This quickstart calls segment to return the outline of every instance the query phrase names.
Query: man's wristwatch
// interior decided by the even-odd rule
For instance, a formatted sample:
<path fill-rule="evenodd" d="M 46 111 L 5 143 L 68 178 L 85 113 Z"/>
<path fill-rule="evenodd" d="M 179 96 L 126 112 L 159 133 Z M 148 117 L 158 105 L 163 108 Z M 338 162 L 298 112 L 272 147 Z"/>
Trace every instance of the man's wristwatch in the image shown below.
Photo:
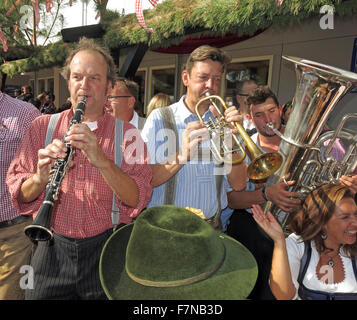
<path fill-rule="evenodd" d="M 265 201 L 270 201 L 267 199 L 266 192 L 266 186 L 264 185 L 262 189 L 262 196 Z"/>

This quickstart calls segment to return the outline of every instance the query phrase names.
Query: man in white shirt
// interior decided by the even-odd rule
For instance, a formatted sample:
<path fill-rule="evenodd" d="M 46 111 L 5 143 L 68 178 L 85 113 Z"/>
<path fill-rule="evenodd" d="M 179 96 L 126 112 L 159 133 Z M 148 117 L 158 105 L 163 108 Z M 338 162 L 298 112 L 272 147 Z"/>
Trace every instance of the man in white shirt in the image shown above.
<path fill-rule="evenodd" d="M 220 228 L 220 212 L 227 207 L 227 192 L 234 190 L 241 190 L 245 188 L 247 176 L 245 162 L 232 165 L 230 169 L 218 175 L 219 166 L 214 162 L 212 156 L 205 160 L 191 159 L 191 153 L 197 155 L 198 146 L 205 150 L 209 150 L 210 142 L 207 138 L 207 130 L 200 121 L 195 111 L 197 103 L 208 94 L 214 95 L 218 93 L 223 73 L 229 59 L 224 52 L 219 49 L 208 46 L 201 46 L 193 51 L 188 59 L 185 69 L 182 73 L 182 81 L 188 92 L 179 101 L 165 108 L 156 109 L 151 113 L 146 122 L 142 134 L 143 140 L 147 144 L 150 155 L 150 162 L 152 166 L 153 176 L 151 183 L 154 188 L 152 198 L 147 207 L 165 204 L 171 204 L 179 206 L 200 209 L 207 220 L 211 221 L 215 227 Z M 198 111 L 203 120 L 207 121 L 213 118 L 209 100 L 199 104 Z M 224 111 L 227 122 L 237 121 L 240 116 L 237 109 L 233 106 Z"/>
<path fill-rule="evenodd" d="M 138 129 L 141 130 L 143 127 L 146 119 L 139 116 L 135 110 L 139 103 L 138 97 L 139 93 L 139 88 L 138 84 L 133 81 L 129 80 L 125 78 L 119 78 L 115 83 L 108 97 L 108 111 L 115 117 L 123 121 L 129 122 Z"/>

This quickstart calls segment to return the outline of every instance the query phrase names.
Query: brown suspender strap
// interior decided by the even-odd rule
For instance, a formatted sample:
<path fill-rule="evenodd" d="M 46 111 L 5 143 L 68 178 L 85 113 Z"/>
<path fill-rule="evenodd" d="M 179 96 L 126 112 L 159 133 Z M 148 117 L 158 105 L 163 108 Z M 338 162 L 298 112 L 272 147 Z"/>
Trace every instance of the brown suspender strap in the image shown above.
<path fill-rule="evenodd" d="M 206 220 L 208 222 L 216 229 L 221 230 L 221 201 L 220 197 L 221 193 L 223 179 L 223 175 L 217 173 L 216 178 L 217 206 L 218 204 L 217 210 L 214 216 Z M 171 130 L 175 133 L 176 139 L 176 152 L 179 152 L 179 148 L 178 133 L 173 113 L 171 108 L 167 107 L 163 108 L 159 108 L 162 118 L 165 131 L 166 130 Z M 174 204 L 177 180 L 177 173 L 172 177 L 165 183 L 164 200 L 164 204 Z M 199 153 L 202 157 L 203 150 L 201 149 Z M 168 138 L 171 133 L 167 133 Z"/>
<path fill-rule="evenodd" d="M 165 107 L 163 108 L 159 108 L 162 117 L 164 128 L 167 131 L 172 131 L 175 133 L 176 141 L 176 152 L 179 152 L 179 147 L 178 134 L 176 124 L 175 122 L 173 113 L 170 107 Z M 177 173 L 172 177 L 165 183 L 164 200 L 164 204 L 166 205 L 171 204 L 173 205 L 175 200 L 175 196 L 177 180 Z M 170 132 L 168 132 L 166 137 L 171 137 Z M 171 155 L 166 155 L 169 156 Z"/>
<path fill-rule="evenodd" d="M 220 198 L 222 185 L 223 179 L 223 175 L 217 174 L 216 177 L 216 181 L 217 201 L 217 210 L 214 216 L 208 219 L 205 220 L 209 223 L 210 223 L 213 228 L 220 231 L 222 230 L 221 215 L 221 200 Z"/>
<path fill-rule="evenodd" d="M 138 130 L 141 131 L 142 131 L 143 128 L 146 121 L 146 118 L 140 117 L 139 115 L 138 120 Z"/>

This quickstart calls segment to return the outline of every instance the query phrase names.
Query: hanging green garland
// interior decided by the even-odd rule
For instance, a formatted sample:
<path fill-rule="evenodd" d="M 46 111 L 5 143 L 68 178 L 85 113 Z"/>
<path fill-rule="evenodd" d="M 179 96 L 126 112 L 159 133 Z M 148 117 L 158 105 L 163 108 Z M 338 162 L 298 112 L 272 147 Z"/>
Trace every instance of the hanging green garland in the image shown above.
<path fill-rule="evenodd" d="M 357 11 L 357 0 L 284 0 L 280 7 L 277 0 L 166 0 L 153 9 L 144 11 L 145 23 L 154 29 L 154 33 L 149 33 L 140 27 L 134 14 L 122 17 L 107 26 L 104 38 L 106 45 L 112 48 L 136 44 L 141 42 L 148 43 L 150 47 L 166 47 L 178 43 L 177 38 L 185 37 L 188 30 L 192 31 L 197 30 L 198 33 L 206 31 L 214 32 L 218 35 L 222 35 L 228 32 L 235 33 L 239 36 L 254 34 L 257 30 L 269 27 L 280 29 L 288 26 L 295 25 L 308 18 L 321 16 L 320 12 L 321 6 L 328 5 L 333 7 L 337 16 L 354 15 Z"/>
<path fill-rule="evenodd" d="M 320 12 L 321 6 L 328 5 L 334 8 L 334 15 L 339 16 L 350 16 L 357 13 L 357 0 L 286 0 L 279 6 L 277 0 L 165 0 L 153 9 L 144 11 L 146 24 L 153 28 L 154 33 L 149 33 L 139 25 L 135 14 L 123 16 L 116 12 L 108 10 L 101 10 L 101 23 L 106 33 L 100 42 L 113 49 L 147 42 L 151 48 L 166 47 L 179 44 L 190 34 L 194 33 L 198 34 L 214 33 L 218 35 L 223 35 L 228 32 L 237 34 L 238 36 L 254 34 L 258 30 L 269 27 L 277 30 L 300 23 L 306 19 L 321 16 Z M 23 72 L 31 71 L 63 64 L 66 54 L 72 45 L 61 41 L 30 53 L 31 57 L 5 63 L 0 66 L 0 71 L 11 76 Z M 8 54 L 11 58 L 11 51 L 19 54 L 18 48 L 9 48 Z M 26 57 L 26 49 L 23 54 L 16 57 Z"/>

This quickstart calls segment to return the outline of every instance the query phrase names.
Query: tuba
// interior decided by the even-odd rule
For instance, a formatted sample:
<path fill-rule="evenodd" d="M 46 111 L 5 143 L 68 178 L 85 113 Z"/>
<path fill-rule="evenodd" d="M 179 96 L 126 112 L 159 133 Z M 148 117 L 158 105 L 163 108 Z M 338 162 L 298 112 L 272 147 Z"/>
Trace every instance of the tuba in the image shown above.
<path fill-rule="evenodd" d="M 345 127 L 348 121 L 357 118 L 357 114 L 348 114 L 344 116 L 335 130 L 323 132 L 329 116 L 341 98 L 353 88 L 357 86 L 357 74 L 304 59 L 284 56 L 283 58 L 294 63 L 297 77 L 297 85 L 291 114 L 285 128 L 284 135 L 275 129 L 272 124 L 266 125 L 282 138 L 278 152 L 283 155 L 283 163 L 279 170 L 266 181 L 268 186 L 284 181 L 286 175 L 290 173 L 289 180 L 295 180 L 295 184 L 290 187 L 289 191 L 300 193 L 304 197 L 315 188 L 328 183 L 337 183 L 339 178 L 354 171 L 357 164 L 357 135 Z M 281 224 L 285 232 L 288 233 L 287 226 L 294 214 L 283 213 L 280 208 L 268 200 L 264 209 L 265 213 L 269 210 Z M 331 154 L 332 146 L 336 143 L 338 138 L 348 145 L 343 159 L 337 159 Z"/>
<path fill-rule="evenodd" d="M 237 135 L 230 135 L 230 128 L 217 104 L 218 101 L 224 109 L 228 108 L 223 99 L 219 96 L 215 95 L 211 95 L 207 92 L 205 97 L 199 100 L 195 107 L 195 111 L 201 123 L 208 129 L 210 137 L 212 154 L 218 163 L 228 163 L 235 164 L 240 163 L 245 159 L 246 155 L 245 149 L 243 145 L 239 140 Z M 264 153 L 258 148 L 240 123 L 236 122 L 234 124 L 249 153 L 249 157 L 251 158 L 251 162 L 247 169 L 247 174 L 250 179 L 257 182 L 264 181 L 275 172 L 278 170 L 281 165 L 283 158 L 279 153 L 274 152 Z M 205 102 L 205 101 L 209 100 L 211 104 L 217 111 L 219 115 L 214 121 L 211 119 L 205 122 L 202 118 L 198 110 L 201 103 Z M 232 154 L 239 152 L 243 155 L 240 158 L 232 161 L 231 158 Z M 228 133 L 229 138 L 231 136 L 233 140 L 233 143 L 227 143 L 226 134 Z"/>

